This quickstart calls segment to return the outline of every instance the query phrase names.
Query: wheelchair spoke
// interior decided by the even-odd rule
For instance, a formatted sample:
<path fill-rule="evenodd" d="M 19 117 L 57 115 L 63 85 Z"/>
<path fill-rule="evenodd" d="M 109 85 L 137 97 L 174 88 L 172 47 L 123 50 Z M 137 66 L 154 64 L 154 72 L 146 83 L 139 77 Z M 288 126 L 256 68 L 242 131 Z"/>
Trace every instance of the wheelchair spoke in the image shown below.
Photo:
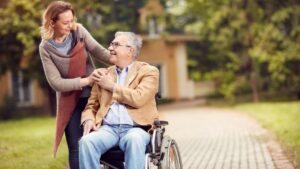
<path fill-rule="evenodd" d="M 168 158 L 169 162 L 169 169 L 181 169 L 182 167 L 179 151 L 177 145 L 175 141 L 173 140 L 171 143 L 169 150 L 169 158 L 168 156 L 169 160 Z"/>
<path fill-rule="evenodd" d="M 164 136 L 162 144 L 162 149 L 161 149 L 163 154 L 164 154 L 163 158 L 160 162 L 159 169 L 183 169 L 180 153 L 177 145 L 176 141 L 170 137 L 166 135 L 167 136 Z"/>

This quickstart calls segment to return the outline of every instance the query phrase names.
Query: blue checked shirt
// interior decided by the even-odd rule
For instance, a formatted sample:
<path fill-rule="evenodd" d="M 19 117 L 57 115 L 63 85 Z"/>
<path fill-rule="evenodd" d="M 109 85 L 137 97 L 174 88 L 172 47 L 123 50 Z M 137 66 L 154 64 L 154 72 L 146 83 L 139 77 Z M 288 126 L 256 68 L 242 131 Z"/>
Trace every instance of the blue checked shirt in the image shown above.
<path fill-rule="evenodd" d="M 134 123 L 130 116 L 129 115 L 127 110 L 124 104 L 116 102 L 113 102 L 109 109 L 107 114 L 104 119 L 103 124 L 114 125 L 124 124 L 129 125 L 133 125 Z M 132 65 L 132 63 L 122 70 L 121 69 L 117 67 L 116 71 L 117 75 L 117 84 L 120 85 L 124 86 L 127 75 L 129 70 Z"/>

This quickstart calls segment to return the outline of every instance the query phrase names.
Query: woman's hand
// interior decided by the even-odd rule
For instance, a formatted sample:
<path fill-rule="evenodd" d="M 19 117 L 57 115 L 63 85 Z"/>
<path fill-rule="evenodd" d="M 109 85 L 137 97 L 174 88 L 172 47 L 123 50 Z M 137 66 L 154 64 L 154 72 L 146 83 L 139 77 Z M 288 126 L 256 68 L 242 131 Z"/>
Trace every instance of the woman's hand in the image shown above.
<path fill-rule="evenodd" d="M 114 82 L 113 77 L 112 77 L 109 75 L 100 75 L 99 77 L 95 77 L 94 79 L 95 83 L 96 83 L 102 87 L 103 88 L 112 92 L 113 92 L 114 87 L 115 83 Z"/>
<path fill-rule="evenodd" d="M 92 86 L 94 82 L 94 79 L 97 78 L 98 78 L 103 75 L 107 74 L 108 70 L 105 68 L 98 68 L 100 69 L 95 69 L 89 76 L 85 78 L 81 78 L 80 81 L 80 87 L 82 88 L 89 85 L 90 86 Z"/>
<path fill-rule="evenodd" d="M 99 78 L 104 75 L 107 75 L 108 71 L 106 68 L 98 68 L 100 69 L 95 69 L 91 75 L 92 75 L 91 78 L 94 83 L 94 79 Z"/>

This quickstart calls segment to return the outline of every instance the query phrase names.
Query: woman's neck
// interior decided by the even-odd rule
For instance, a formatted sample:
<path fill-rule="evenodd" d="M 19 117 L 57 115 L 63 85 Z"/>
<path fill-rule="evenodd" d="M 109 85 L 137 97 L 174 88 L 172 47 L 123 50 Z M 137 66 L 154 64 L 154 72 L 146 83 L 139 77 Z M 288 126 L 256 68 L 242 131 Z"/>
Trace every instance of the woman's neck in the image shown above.
<path fill-rule="evenodd" d="M 55 42 L 60 43 L 64 42 L 64 41 L 68 35 L 60 35 L 62 36 L 55 35 L 53 38 L 53 39 Z"/>

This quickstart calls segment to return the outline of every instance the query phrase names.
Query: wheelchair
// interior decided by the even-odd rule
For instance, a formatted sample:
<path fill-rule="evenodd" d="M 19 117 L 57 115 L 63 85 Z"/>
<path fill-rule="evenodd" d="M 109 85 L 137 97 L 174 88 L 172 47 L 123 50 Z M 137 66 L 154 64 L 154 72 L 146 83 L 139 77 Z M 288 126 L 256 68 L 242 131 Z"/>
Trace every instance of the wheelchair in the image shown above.
<path fill-rule="evenodd" d="M 179 149 L 176 141 L 169 136 L 164 134 L 165 132 L 165 126 L 168 125 L 168 121 L 163 121 L 155 120 L 152 127 L 151 140 L 146 150 L 145 155 L 146 156 L 145 161 L 145 169 L 154 169 L 152 168 L 161 169 L 182 169 L 183 167 Z M 124 169 L 124 154 L 122 150 L 118 146 L 109 150 L 101 156 L 100 161 L 104 168 L 105 169 Z M 151 128 L 149 127 L 141 127 L 146 130 Z"/>

